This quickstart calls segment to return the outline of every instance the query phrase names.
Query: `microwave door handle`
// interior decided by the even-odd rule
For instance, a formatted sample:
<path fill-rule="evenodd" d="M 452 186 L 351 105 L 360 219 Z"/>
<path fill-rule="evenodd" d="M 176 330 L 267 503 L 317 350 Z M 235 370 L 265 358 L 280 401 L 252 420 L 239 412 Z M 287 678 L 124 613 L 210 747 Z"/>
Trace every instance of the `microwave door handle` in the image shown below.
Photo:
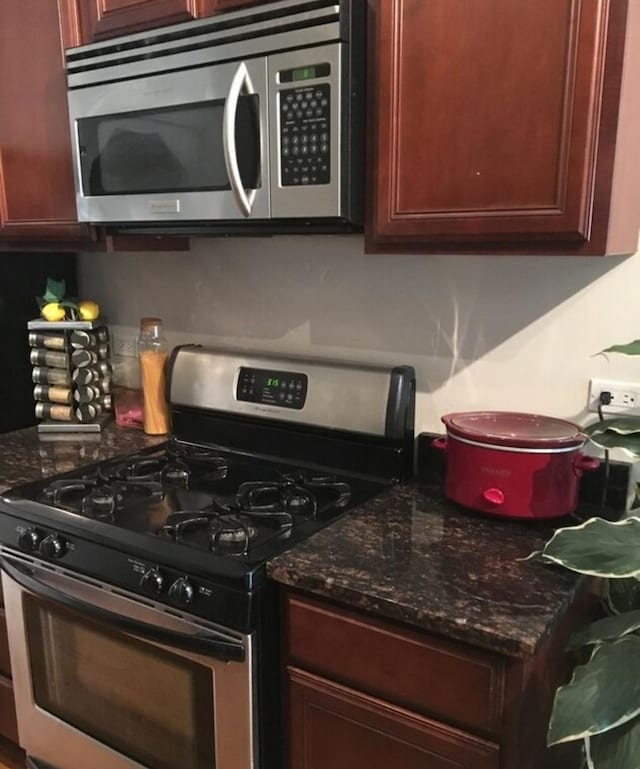
<path fill-rule="evenodd" d="M 43 583 L 36 578 L 22 565 L 14 564 L 4 557 L 0 561 L 0 566 L 12 580 L 25 590 L 37 596 L 81 613 L 89 618 L 128 633 L 182 650 L 209 655 L 225 662 L 234 661 L 242 662 L 245 658 L 245 649 L 241 643 L 223 640 L 205 633 L 185 634 L 165 629 L 118 614 L 84 602 L 57 589 Z"/>
<path fill-rule="evenodd" d="M 248 194 L 243 187 L 237 159 L 237 150 L 235 138 L 235 129 L 238 101 L 242 91 L 248 94 L 256 93 L 246 66 L 243 61 L 239 66 L 233 78 L 225 104 L 223 119 L 223 146 L 225 163 L 232 191 L 240 209 L 245 217 L 250 217 L 256 193 L 256 190 L 250 190 Z"/>

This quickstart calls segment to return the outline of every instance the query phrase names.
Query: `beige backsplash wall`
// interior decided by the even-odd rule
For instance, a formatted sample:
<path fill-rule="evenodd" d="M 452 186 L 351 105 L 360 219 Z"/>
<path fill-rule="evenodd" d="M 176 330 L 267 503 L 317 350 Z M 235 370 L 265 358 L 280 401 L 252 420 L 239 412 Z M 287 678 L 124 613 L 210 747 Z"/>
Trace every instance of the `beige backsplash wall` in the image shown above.
<path fill-rule="evenodd" d="M 155 314 L 163 317 L 170 344 L 192 342 L 348 360 L 410 364 L 416 367 L 418 387 L 417 430 L 441 431 L 440 415 L 453 410 L 502 409 L 532 411 L 584 421 L 588 381 L 593 376 L 640 382 L 640 358 L 593 356 L 602 347 L 640 337 L 640 252 L 629 258 L 365 255 L 361 235 L 222 239 L 193 239 L 191 252 L 86 254 L 79 257 L 80 281 L 83 296 L 98 300 L 113 331 L 134 334 L 140 317 Z"/>

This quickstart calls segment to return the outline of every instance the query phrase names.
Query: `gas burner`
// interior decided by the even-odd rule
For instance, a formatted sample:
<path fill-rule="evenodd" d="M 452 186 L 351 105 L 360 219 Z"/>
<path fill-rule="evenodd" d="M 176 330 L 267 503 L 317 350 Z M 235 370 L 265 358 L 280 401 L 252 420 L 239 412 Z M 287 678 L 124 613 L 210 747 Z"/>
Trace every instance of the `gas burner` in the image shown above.
<path fill-rule="evenodd" d="M 335 475 L 318 475 L 310 474 L 304 471 L 296 471 L 293 473 L 285 473 L 283 476 L 285 482 L 304 487 L 319 495 L 328 495 L 331 499 L 331 506 L 336 509 L 342 509 L 348 506 L 351 496 L 351 488 L 349 484 L 339 480 Z"/>
<path fill-rule="evenodd" d="M 215 481 L 226 477 L 228 473 L 228 460 L 209 450 L 179 444 L 175 439 L 171 439 L 164 454 L 157 456 L 136 457 L 111 461 L 98 467 L 98 478 L 105 482 L 122 481 L 138 483 L 154 482 L 188 489 L 196 476 L 198 480 Z"/>
<path fill-rule="evenodd" d="M 189 545 L 191 535 L 206 532 L 208 549 L 228 555 L 246 555 L 250 544 L 258 535 L 258 528 L 242 517 L 224 506 L 215 504 L 219 508 L 215 510 L 193 511 L 179 511 L 168 516 L 166 523 L 158 530 L 159 535 L 177 542 L 185 542 Z"/>
<path fill-rule="evenodd" d="M 258 530 L 249 523 L 232 514 L 213 518 L 209 521 L 208 530 L 209 545 L 211 550 L 215 552 L 222 550 L 227 554 L 234 555 L 246 555 L 248 551 L 250 542 L 257 536 Z"/>
<path fill-rule="evenodd" d="M 208 479 L 213 480 L 227 477 L 228 472 L 229 460 L 221 456 L 213 450 L 189 444 L 180 443 L 172 436 L 166 447 L 166 453 L 169 463 L 174 462 L 179 465 L 197 467 L 199 471 L 205 471 Z"/>
<path fill-rule="evenodd" d="M 162 488 L 159 484 L 152 482 L 113 481 L 108 484 L 100 480 L 81 478 L 65 478 L 52 481 L 42 492 L 42 499 L 46 502 L 95 519 L 112 521 L 116 512 L 131 503 L 140 503 L 152 498 L 162 497 Z"/>

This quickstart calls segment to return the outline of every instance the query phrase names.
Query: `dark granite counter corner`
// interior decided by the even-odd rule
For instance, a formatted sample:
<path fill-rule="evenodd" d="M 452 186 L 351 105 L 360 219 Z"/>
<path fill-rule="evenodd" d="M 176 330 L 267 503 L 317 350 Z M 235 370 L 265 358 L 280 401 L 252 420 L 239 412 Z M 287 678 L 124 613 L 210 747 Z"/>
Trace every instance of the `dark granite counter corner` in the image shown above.
<path fill-rule="evenodd" d="M 0 494 L 11 487 L 38 480 L 57 474 L 71 471 L 83 465 L 110 458 L 131 453 L 162 443 L 167 439 L 163 436 L 149 436 L 138 430 L 121 428 L 113 422 L 108 422 L 100 433 L 58 433 L 40 434 L 34 427 L 0 435 Z"/>
<path fill-rule="evenodd" d="M 520 657 L 533 654 L 571 603 L 580 579 L 562 569 L 524 558 L 541 547 L 553 531 L 548 522 L 518 522 L 490 518 L 465 511 L 445 500 L 439 487 L 412 482 L 396 487 L 356 509 L 268 564 L 268 574 L 274 581 L 341 602 L 342 604 L 497 652 Z M 561 520 L 561 525 L 571 525 L 572 521 Z"/>

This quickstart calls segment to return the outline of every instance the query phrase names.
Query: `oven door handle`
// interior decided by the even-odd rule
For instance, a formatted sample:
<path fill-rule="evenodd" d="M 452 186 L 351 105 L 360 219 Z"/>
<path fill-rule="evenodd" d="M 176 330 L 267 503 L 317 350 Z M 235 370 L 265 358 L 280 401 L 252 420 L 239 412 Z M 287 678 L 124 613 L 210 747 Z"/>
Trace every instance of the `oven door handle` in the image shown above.
<path fill-rule="evenodd" d="M 24 589 L 37 596 L 81 613 L 94 620 L 128 633 L 182 650 L 208 655 L 225 662 L 234 661 L 241 662 L 245 661 L 245 647 L 239 642 L 224 640 L 205 633 L 197 633 L 192 635 L 180 633 L 151 625 L 89 604 L 43 583 L 33 576 L 27 567 L 10 562 L 6 557 L 1 557 L 0 566 L 8 576 Z"/>
<path fill-rule="evenodd" d="M 248 94 L 254 94 L 255 92 L 246 64 L 242 62 L 239 66 L 232 80 L 228 95 L 226 99 L 223 117 L 223 139 L 224 159 L 232 191 L 242 214 L 248 218 L 251 214 L 256 194 L 256 190 L 252 189 L 247 193 L 243 186 L 238 163 L 235 135 L 235 129 L 239 97 L 242 91 Z"/>

